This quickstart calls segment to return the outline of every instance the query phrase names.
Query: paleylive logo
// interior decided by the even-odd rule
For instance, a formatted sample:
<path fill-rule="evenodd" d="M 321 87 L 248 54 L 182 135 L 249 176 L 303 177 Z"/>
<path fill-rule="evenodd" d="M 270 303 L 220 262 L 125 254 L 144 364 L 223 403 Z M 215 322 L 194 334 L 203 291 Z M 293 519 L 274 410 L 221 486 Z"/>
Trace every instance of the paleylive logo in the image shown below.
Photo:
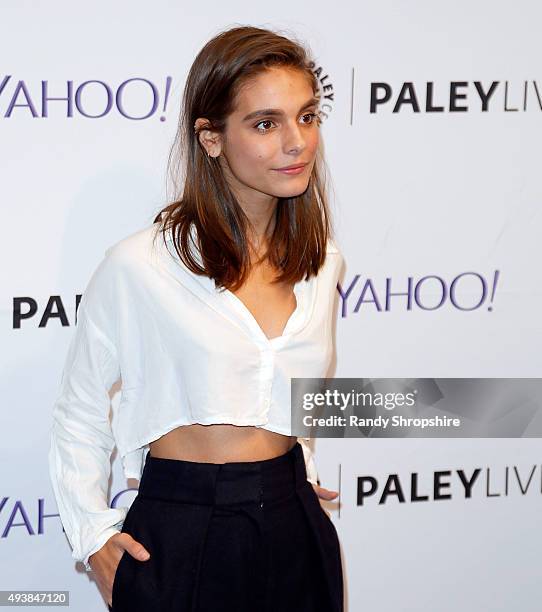
<path fill-rule="evenodd" d="M 38 328 L 46 327 L 51 320 L 58 320 L 63 328 L 71 325 L 64 303 L 60 295 L 52 295 L 48 299 L 44 306 L 40 309 L 38 301 L 34 298 L 27 296 L 13 297 L 13 310 L 12 317 L 14 329 L 20 329 L 24 321 L 29 321 L 39 316 Z M 77 320 L 77 311 L 82 295 L 78 293 L 75 297 L 75 325 Z"/>
<path fill-rule="evenodd" d="M 489 467 L 478 467 L 470 469 L 446 469 L 423 474 L 416 472 L 405 475 L 394 473 L 380 476 L 364 475 L 357 477 L 357 506 L 372 505 L 399 504 L 457 499 L 486 498 L 516 496 L 525 496 L 530 492 L 542 495 L 542 465 L 534 465 L 528 469 L 520 469 L 515 465 L 497 469 Z"/>

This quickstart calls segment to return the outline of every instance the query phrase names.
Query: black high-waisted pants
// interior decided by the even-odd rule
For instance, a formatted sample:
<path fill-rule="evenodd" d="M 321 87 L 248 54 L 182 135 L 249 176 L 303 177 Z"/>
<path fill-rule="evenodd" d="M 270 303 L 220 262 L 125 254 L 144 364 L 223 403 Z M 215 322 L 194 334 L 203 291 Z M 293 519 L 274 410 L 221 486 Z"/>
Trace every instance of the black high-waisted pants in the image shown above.
<path fill-rule="evenodd" d="M 114 577 L 111 611 L 120 612 L 343 612 L 343 574 L 338 536 L 334 525 L 323 509 L 311 484 L 307 480 L 302 448 L 298 441 L 291 450 L 276 458 L 256 462 L 203 463 L 153 457 L 148 452 L 137 496 L 128 511 L 122 529 L 144 545 L 151 555 L 147 561 L 139 561 L 124 551 Z"/>

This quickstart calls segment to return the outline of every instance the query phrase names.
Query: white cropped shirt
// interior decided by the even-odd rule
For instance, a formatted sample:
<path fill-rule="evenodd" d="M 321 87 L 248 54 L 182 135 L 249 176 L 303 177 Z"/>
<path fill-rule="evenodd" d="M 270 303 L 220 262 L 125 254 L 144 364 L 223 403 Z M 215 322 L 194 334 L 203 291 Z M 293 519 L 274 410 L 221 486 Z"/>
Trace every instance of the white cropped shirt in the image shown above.
<path fill-rule="evenodd" d="M 234 293 L 216 288 L 212 279 L 194 274 L 179 260 L 169 232 L 166 247 L 157 222 L 111 245 L 91 277 L 79 303 L 76 328 L 71 339 L 53 409 L 49 461 L 49 470 L 60 518 L 72 549 L 72 558 L 83 562 L 87 571 L 91 570 L 87 557 L 99 550 L 112 535 L 121 531 L 128 507 L 109 507 L 107 496 L 113 448 L 118 448 L 125 477 L 140 479 L 150 443 L 180 425 L 223 423 L 254 426 L 291 436 L 290 378 L 298 377 L 325 377 L 332 355 L 332 311 L 342 256 L 332 240 L 328 242 L 325 263 L 317 275 L 294 284 L 297 305 L 280 336 L 268 339 L 250 311 Z M 318 483 L 313 454 L 305 438 L 300 438 L 310 483 Z M 109 390 L 120 379 L 122 396 L 110 419 L 111 404 Z"/>

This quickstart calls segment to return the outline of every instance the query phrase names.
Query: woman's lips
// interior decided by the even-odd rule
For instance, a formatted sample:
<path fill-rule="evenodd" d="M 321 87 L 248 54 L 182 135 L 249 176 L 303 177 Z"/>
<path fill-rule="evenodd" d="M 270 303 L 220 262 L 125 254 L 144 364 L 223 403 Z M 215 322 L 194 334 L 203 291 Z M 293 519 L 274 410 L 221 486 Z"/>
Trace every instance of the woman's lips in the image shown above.
<path fill-rule="evenodd" d="M 306 166 L 306 163 L 305 165 L 295 168 L 289 169 L 285 169 L 281 170 L 281 168 L 275 171 L 279 172 L 290 175 L 296 175 L 301 173 L 305 170 Z"/>

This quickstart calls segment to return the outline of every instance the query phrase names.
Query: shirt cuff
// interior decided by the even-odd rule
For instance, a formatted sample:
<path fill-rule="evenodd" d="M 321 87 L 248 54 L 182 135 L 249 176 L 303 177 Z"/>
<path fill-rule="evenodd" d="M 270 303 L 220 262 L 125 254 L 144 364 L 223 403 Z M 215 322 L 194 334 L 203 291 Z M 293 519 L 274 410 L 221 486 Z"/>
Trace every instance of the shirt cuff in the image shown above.
<path fill-rule="evenodd" d="M 302 448 L 304 457 L 307 476 L 307 480 L 312 484 L 317 485 L 319 484 L 317 471 L 313 452 L 308 444 L 308 438 L 298 438 Z"/>

